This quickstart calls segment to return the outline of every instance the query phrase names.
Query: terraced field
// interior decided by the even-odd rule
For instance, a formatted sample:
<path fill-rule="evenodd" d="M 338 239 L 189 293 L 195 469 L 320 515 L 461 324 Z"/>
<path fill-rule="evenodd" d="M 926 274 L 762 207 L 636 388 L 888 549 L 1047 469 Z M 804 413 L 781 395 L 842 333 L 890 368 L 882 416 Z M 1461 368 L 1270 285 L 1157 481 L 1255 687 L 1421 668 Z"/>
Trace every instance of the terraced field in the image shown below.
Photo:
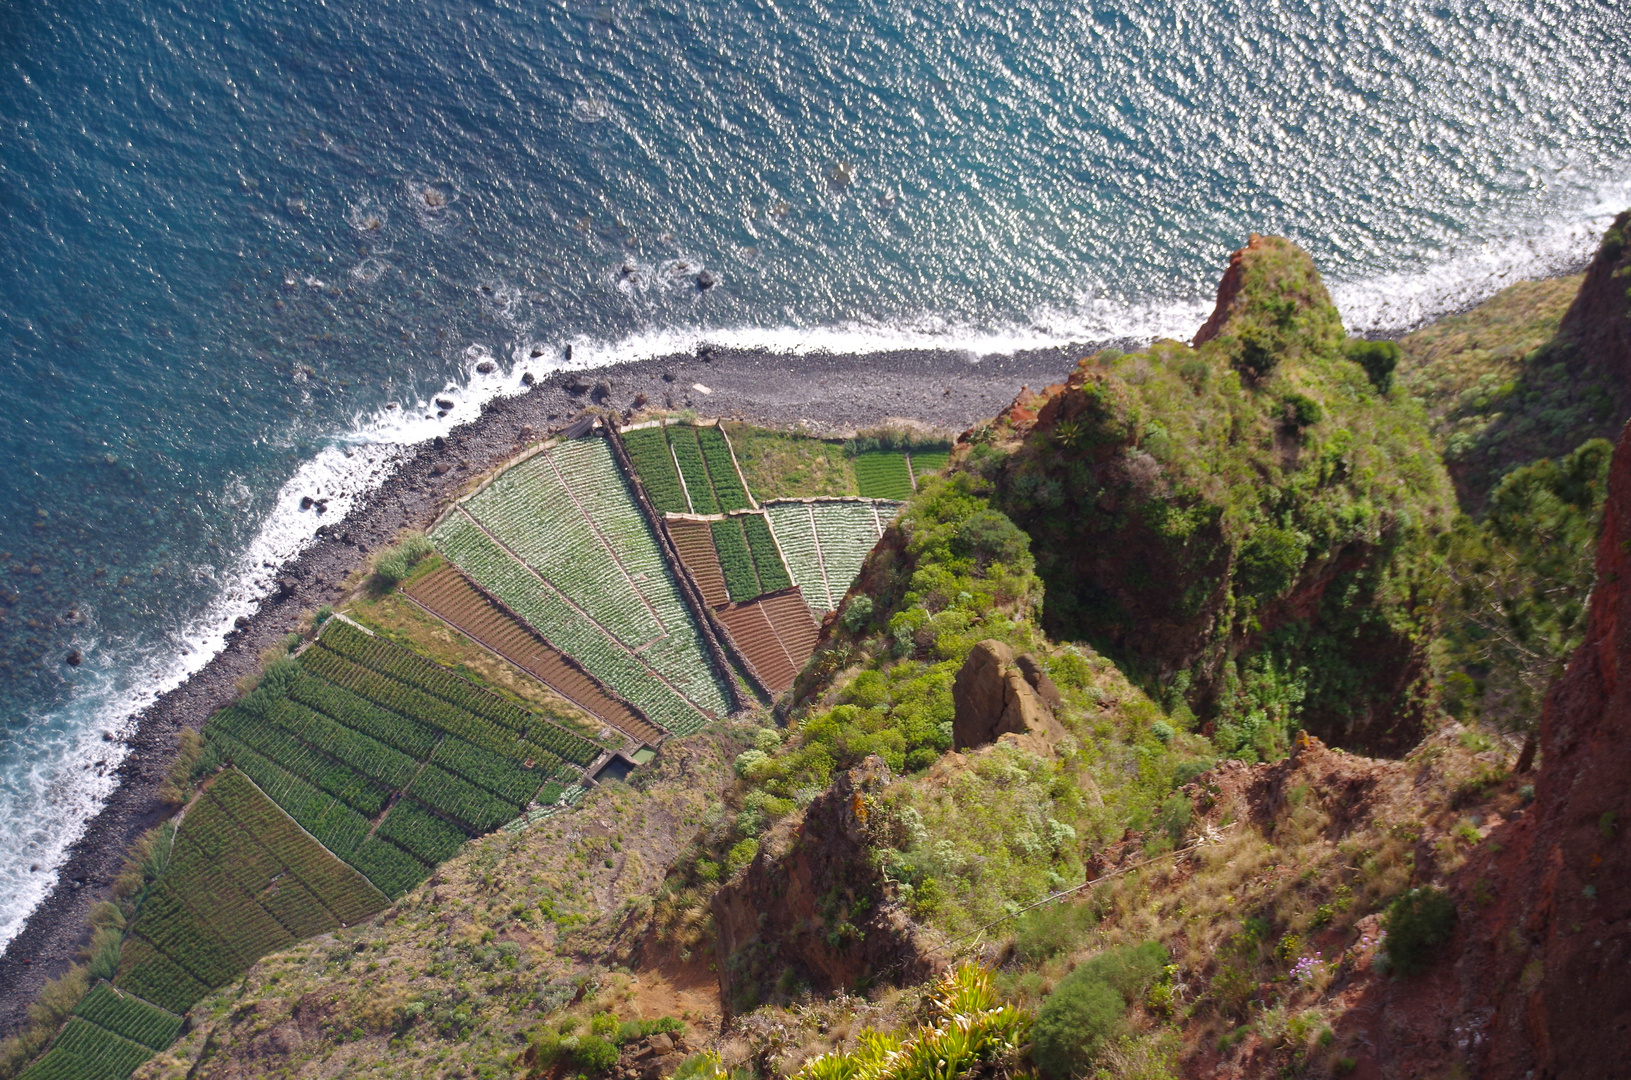
<path fill-rule="evenodd" d="M 806 603 L 818 619 L 823 612 L 834 610 L 860 571 L 862 564 L 901 504 L 885 500 L 844 499 L 765 502 L 763 508 L 794 584 L 799 586 Z"/>
<path fill-rule="evenodd" d="M 854 455 L 854 469 L 860 495 L 864 498 L 903 500 L 909 498 L 913 492 L 912 478 L 905 453 L 897 450 L 864 452 Z"/>
<path fill-rule="evenodd" d="M 233 763 L 317 840 L 393 898 L 408 890 L 468 839 L 520 815 L 533 802 L 549 803 L 605 750 L 598 742 L 490 693 L 403 648 L 332 618 L 315 643 L 296 661 L 273 666 L 253 693 L 216 714 L 204 731 L 209 745 L 207 762 Z"/>
<path fill-rule="evenodd" d="M 303 938 L 362 920 L 387 905 L 387 896 L 313 839 L 240 772 L 228 770 L 215 777 L 189 808 L 174 838 L 167 865 L 144 898 L 124 949 L 115 987 L 169 1011 L 184 1012 L 211 989 L 229 981 L 263 955 Z M 155 1040 L 162 1034 L 158 1017 L 142 1018 L 138 1010 L 116 1010 L 113 1003 L 92 994 L 80 1004 L 84 1021 L 106 1023 L 128 1014 L 127 1036 L 149 1032 Z M 75 1038 L 90 1039 L 95 1033 L 85 1032 Z"/>
<path fill-rule="evenodd" d="M 180 1030 L 183 1018 L 126 992 L 114 990 L 106 982 L 99 982 L 81 1001 L 47 1052 L 18 1077 L 22 1080 L 122 1080 L 159 1050 L 167 1048 Z"/>
<path fill-rule="evenodd" d="M 818 636 L 818 630 L 797 586 L 781 592 L 763 596 L 744 604 L 729 604 L 719 610 L 718 616 L 768 689 L 778 694 L 788 689 L 813 652 Z"/>
<path fill-rule="evenodd" d="M 655 535 L 635 502 L 602 436 L 592 436 L 555 445 L 511 468 L 443 519 L 430 538 L 460 570 L 558 649 L 574 658 L 594 677 L 643 711 L 648 719 L 673 733 L 690 733 L 710 716 L 725 715 L 732 705 Z"/>
<path fill-rule="evenodd" d="M 706 604 L 715 608 L 728 604 L 730 597 L 713 539 L 711 522 L 680 519 L 670 519 L 666 524 L 677 551 L 694 578 Z"/>
<path fill-rule="evenodd" d="M 925 478 L 944 471 L 949 464 L 950 454 L 949 450 L 940 450 L 912 451 L 907 457 L 913 476 L 914 488 L 920 486 Z"/>

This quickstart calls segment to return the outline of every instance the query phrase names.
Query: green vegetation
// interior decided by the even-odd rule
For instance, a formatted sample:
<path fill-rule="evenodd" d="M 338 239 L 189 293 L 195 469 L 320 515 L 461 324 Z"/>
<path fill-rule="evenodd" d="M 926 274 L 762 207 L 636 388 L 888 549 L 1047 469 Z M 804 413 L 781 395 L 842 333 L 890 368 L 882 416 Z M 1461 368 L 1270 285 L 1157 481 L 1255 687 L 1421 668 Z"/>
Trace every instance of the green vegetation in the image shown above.
<path fill-rule="evenodd" d="M 420 534 L 411 534 L 382 554 L 376 563 L 371 581 L 372 587 L 379 592 L 388 591 L 407 578 L 421 561 L 434 553 L 434 547 L 427 538 Z"/>
<path fill-rule="evenodd" d="M 1453 511 L 1449 483 L 1432 450 L 1420 408 L 1399 392 L 1383 394 L 1350 354 L 1337 314 L 1307 255 L 1272 237 L 1247 252 L 1243 289 L 1219 336 L 1196 349 L 1165 341 L 1133 354 L 1107 352 L 1083 361 L 1042 425 L 1006 454 L 998 445 L 976 446 L 967 463 L 995 481 L 999 504 L 1029 535 L 1048 594 L 1047 627 L 1058 638 L 1086 641 L 1113 657 L 1151 693 L 1215 723 L 1219 748 L 1243 758 L 1279 756 L 1298 726 L 1374 750 L 1403 750 L 1421 732 L 1421 696 L 1427 664 L 1422 645 L 1434 627 L 1428 601 L 1438 586 L 1434 537 L 1448 527 Z"/>
<path fill-rule="evenodd" d="M 764 514 L 751 514 L 738 517 L 750 550 L 754 569 L 759 580 L 762 592 L 773 592 L 788 588 L 792 583 Z"/>
<path fill-rule="evenodd" d="M 866 1032 L 854 1051 L 829 1053 L 813 1060 L 798 1073 L 795 1080 L 944 1080 L 973 1072 L 1016 1067 L 1033 1025 L 1030 1014 L 999 1001 L 986 971 L 964 963 L 941 977 L 929 1000 L 927 1023 L 905 1033 Z"/>
<path fill-rule="evenodd" d="M 1573 276 L 1514 284 L 1471 311 L 1445 318 L 1402 338 L 1398 378 L 1405 390 L 1425 404 L 1435 442 L 1454 476 L 1464 508 L 1476 513 L 1501 476 L 1512 467 L 1544 456 L 1559 457 L 1592 437 L 1613 437 L 1613 417 L 1597 423 L 1597 411 L 1615 398 L 1615 387 L 1603 386 L 1597 376 L 1557 370 L 1559 347 L 1555 341 L 1562 317 L 1580 289 L 1584 276 Z"/>
<path fill-rule="evenodd" d="M 214 778 L 189 811 L 184 825 L 165 846 L 139 904 L 139 917 L 132 923 L 115 986 L 177 1013 L 189 1008 L 210 988 L 225 983 L 261 956 L 296 940 L 363 917 L 383 906 L 386 898 L 304 833 L 241 774 L 229 770 Z M 82 1015 L 114 1018 L 117 1014 L 107 998 L 88 997 Z M 131 1034 L 156 1034 L 154 1018 L 131 1029 Z"/>
<path fill-rule="evenodd" d="M 1449 895 L 1440 889 L 1424 887 L 1412 889 L 1402 895 L 1389 906 L 1382 925 L 1387 934 L 1385 945 L 1391 969 L 1402 976 L 1417 974 L 1428 967 L 1436 947 L 1448 941 L 1454 930 L 1457 915 L 1454 902 Z"/>
<path fill-rule="evenodd" d="M 751 553 L 744 537 L 740 518 L 728 517 L 710 524 L 715 547 L 725 579 L 728 595 L 733 602 L 744 602 L 762 594 Z"/>
<path fill-rule="evenodd" d="M 904 500 L 910 498 L 913 492 L 911 476 L 907 466 L 906 455 L 899 451 L 869 451 L 855 454 L 854 465 L 859 492 L 865 498 Z"/>
<path fill-rule="evenodd" d="M 723 422 L 722 426 L 732 441 L 737 460 L 753 494 L 760 503 L 772 499 L 854 495 L 858 493 L 851 461 L 841 443 L 789 432 L 775 431 L 735 422 Z"/>
<path fill-rule="evenodd" d="M 617 1062 L 621 1046 L 631 1041 L 661 1033 L 684 1034 L 685 1025 L 674 1017 L 663 1017 L 650 1020 L 621 1021 L 614 1013 L 604 1012 L 590 1017 L 589 1031 L 578 1033 L 545 1030 L 535 1035 L 530 1044 L 530 1054 L 534 1063 L 533 1075 L 547 1075 L 558 1065 L 588 1073 L 604 1072 Z"/>
<path fill-rule="evenodd" d="M 1442 646 L 1445 671 L 1444 699 L 1447 709 L 1464 719 L 1478 718 L 1504 731 L 1533 732 L 1545 694 L 1583 638 L 1589 596 L 1595 578 L 1594 555 L 1604 505 L 1613 446 L 1601 439 L 1586 443 L 1559 461 L 1545 459 L 1509 472 L 1490 495 L 1483 521 L 1461 518 L 1444 542 L 1446 571 L 1453 585 L 1446 598 L 1446 631 Z"/>
<path fill-rule="evenodd" d="M 689 494 L 692 512 L 699 514 L 716 514 L 721 512 L 721 506 L 713 488 L 696 434 L 697 429 L 689 424 L 669 425 L 664 428 Z"/>
<path fill-rule="evenodd" d="M 605 438 L 590 436 L 559 443 L 510 467 L 464 502 L 433 531 L 432 539 L 452 563 L 546 639 L 669 731 L 693 732 L 707 714 L 725 715 L 734 705 L 722 672 L 716 670 L 672 567 L 668 566 L 651 523 L 636 503 Z M 677 425 L 668 428 L 697 511 L 715 512 L 711 491 L 694 427 Z"/>
<path fill-rule="evenodd" d="M 1121 1030 L 1128 1006 L 1142 999 L 1147 989 L 1160 976 L 1167 959 L 1167 952 L 1159 943 L 1149 942 L 1139 945 L 1108 949 L 1079 964 L 1044 1001 L 1036 1020 L 1032 1056 L 1045 1075 L 1063 1080 L 1085 1074 L 1103 1046 Z"/>
<path fill-rule="evenodd" d="M 622 438 L 631 460 L 653 505 L 659 513 L 688 513 L 690 508 L 663 430 L 659 426 L 625 433 Z"/>
<path fill-rule="evenodd" d="M 109 1031 L 154 1050 L 162 1050 L 172 1042 L 182 1026 L 182 1017 L 152 1005 L 130 994 L 121 994 L 104 982 L 97 984 L 75 1008 L 75 1014 Z"/>
<path fill-rule="evenodd" d="M 746 490 L 737 474 L 730 446 L 724 433 L 718 426 L 695 427 L 695 436 L 700 447 L 720 509 L 725 512 L 749 508 L 750 504 Z"/>

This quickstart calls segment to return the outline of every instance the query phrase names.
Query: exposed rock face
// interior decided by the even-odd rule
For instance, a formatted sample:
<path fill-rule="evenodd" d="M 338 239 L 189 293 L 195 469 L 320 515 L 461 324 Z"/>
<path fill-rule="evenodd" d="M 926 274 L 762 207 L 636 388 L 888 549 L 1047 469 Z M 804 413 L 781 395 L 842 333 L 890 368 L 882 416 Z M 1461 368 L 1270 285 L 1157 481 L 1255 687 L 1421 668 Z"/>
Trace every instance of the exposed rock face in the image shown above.
<path fill-rule="evenodd" d="M 1475 902 L 1462 903 L 1462 911 L 1478 912 L 1477 924 L 1468 928 L 1461 971 L 1468 984 L 1464 1015 L 1481 1027 L 1479 1076 L 1492 1079 L 1626 1076 L 1626 1051 L 1631 1045 L 1631 782 L 1631 430 L 1619 439 L 1597 557 L 1597 578 L 1585 641 L 1548 697 L 1540 731 L 1542 758 L 1534 803 L 1526 818 L 1497 838 L 1502 846 L 1495 867 L 1470 864 L 1457 886 L 1463 896 L 1472 896 L 1477 877 L 1502 884 L 1495 903 L 1482 910 Z"/>
<path fill-rule="evenodd" d="M 1220 282 L 1214 311 L 1192 340 L 1192 347 L 1198 347 L 1219 336 L 1232 313 L 1244 286 L 1246 255 L 1262 246 L 1263 239 L 1259 234 L 1251 233 L 1245 247 L 1232 253 L 1229 264 Z"/>
<path fill-rule="evenodd" d="M 801 814 L 783 820 L 761 840 L 761 849 L 748 869 L 718 891 L 710 905 L 717 929 L 720 989 L 727 1012 L 735 1015 L 803 983 L 821 994 L 854 987 L 864 978 L 884 978 L 904 985 L 930 978 L 940 966 L 917 936 L 917 928 L 893 901 L 870 856 L 869 796 L 893 780 L 887 765 L 875 755 L 841 776 Z"/>
<path fill-rule="evenodd" d="M 996 478 L 997 504 L 1027 535 L 1047 594 L 1042 625 L 1055 640 L 1085 641 L 1123 665 L 1153 695 L 1182 700 L 1229 752 L 1249 747 L 1272 759 L 1299 726 L 1344 749 L 1387 755 L 1404 753 L 1422 737 L 1427 654 L 1440 579 L 1432 553 L 1435 534 L 1448 527 L 1454 513 L 1452 488 L 1424 427 L 1402 402 L 1376 391 L 1349 355 L 1339 314 L 1310 257 L 1282 238 L 1256 236 L 1230 258 L 1214 313 L 1190 347 L 1164 340 L 1132 354 L 1113 349 L 1082 360 L 1063 385 L 1020 397 L 979 437 L 1013 447 Z"/>
<path fill-rule="evenodd" d="M 1574 345 L 1583 364 L 1614 374 L 1622 390 L 1622 399 L 1631 397 L 1631 209 L 1621 213 L 1607 232 L 1591 264 L 1577 297 L 1565 315 L 1559 328 L 1558 341 Z"/>
<path fill-rule="evenodd" d="M 954 680 L 953 691 L 955 710 L 953 729 L 955 748 L 964 750 L 986 745 L 1006 734 L 1035 735 L 1051 743 L 1064 733 L 1051 711 L 1061 700 L 1057 689 L 1032 656 L 1016 658 L 1011 648 L 1002 642 L 989 639 L 975 645 Z"/>

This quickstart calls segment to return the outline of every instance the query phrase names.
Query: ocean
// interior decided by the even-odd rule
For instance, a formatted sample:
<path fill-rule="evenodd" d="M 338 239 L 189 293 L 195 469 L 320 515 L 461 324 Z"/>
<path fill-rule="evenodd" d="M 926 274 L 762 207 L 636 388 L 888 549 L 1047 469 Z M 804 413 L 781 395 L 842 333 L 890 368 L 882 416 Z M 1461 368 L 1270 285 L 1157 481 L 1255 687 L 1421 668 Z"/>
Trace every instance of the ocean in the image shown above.
<path fill-rule="evenodd" d="M 483 399 L 520 390 L 520 376 L 720 344 L 860 353 L 918 345 L 987 354 L 1064 343 L 1192 333 L 1206 313 L 1226 255 L 1252 231 L 1285 234 L 1314 252 L 1353 330 L 1392 331 L 1485 297 L 1509 281 L 1578 265 L 1611 213 L 1631 203 L 1631 21 L 1615 1 L 1301 0 L 1054 3 L 921 0 L 810 2 L 614 0 L 610 3 L 43 0 L 0 5 L 0 347 L 8 400 L 0 457 L 0 945 L 14 936 L 111 783 L 133 712 L 207 662 L 284 561 L 384 476 L 410 445 L 475 415 Z M 328 496 L 327 516 L 299 508 L 304 493 Z"/>

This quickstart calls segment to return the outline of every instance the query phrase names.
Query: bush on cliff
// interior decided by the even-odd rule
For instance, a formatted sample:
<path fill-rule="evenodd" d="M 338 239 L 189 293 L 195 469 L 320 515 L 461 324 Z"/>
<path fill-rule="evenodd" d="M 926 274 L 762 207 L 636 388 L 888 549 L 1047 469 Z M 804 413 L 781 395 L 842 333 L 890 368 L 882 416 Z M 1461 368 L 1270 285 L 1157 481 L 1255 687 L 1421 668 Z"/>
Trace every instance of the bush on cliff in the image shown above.
<path fill-rule="evenodd" d="M 1034 1028 L 1032 1057 L 1046 1076 L 1060 1080 L 1085 1074 L 1106 1042 L 1120 1031 L 1127 1008 L 1159 977 L 1168 957 L 1166 949 L 1154 941 L 1108 949 L 1084 961 L 1065 977 L 1043 1003 Z"/>
<path fill-rule="evenodd" d="M 1531 732 L 1537 723 L 1545 694 L 1583 638 L 1588 598 L 1595 580 L 1594 551 L 1605 502 L 1612 443 L 1593 439 L 1558 461 L 1544 459 L 1510 472 L 1491 494 L 1483 522 L 1462 518 L 1443 540 L 1448 575 L 1454 584 L 1447 598 L 1445 703 L 1459 717 L 1482 719 L 1505 731 Z"/>
<path fill-rule="evenodd" d="M 1024 441 L 981 468 L 996 483 L 995 503 L 1026 532 L 1048 597 L 1044 626 L 1053 637 L 1088 641 L 1174 708 L 1181 702 L 1214 724 L 1219 748 L 1240 757 L 1277 756 L 1299 725 L 1337 742 L 1380 751 L 1401 751 L 1416 741 L 1438 569 L 1433 537 L 1447 527 L 1454 511 L 1448 479 L 1431 446 L 1418 404 L 1385 390 L 1387 359 L 1347 345 L 1337 313 L 1306 254 L 1272 237 L 1241 253 L 1238 293 L 1221 301 L 1218 333 L 1196 349 L 1165 340 L 1137 353 L 1106 352 L 1082 361 L 1064 388 L 1033 404 L 1034 420 L 1010 410 L 1007 425 Z"/>

